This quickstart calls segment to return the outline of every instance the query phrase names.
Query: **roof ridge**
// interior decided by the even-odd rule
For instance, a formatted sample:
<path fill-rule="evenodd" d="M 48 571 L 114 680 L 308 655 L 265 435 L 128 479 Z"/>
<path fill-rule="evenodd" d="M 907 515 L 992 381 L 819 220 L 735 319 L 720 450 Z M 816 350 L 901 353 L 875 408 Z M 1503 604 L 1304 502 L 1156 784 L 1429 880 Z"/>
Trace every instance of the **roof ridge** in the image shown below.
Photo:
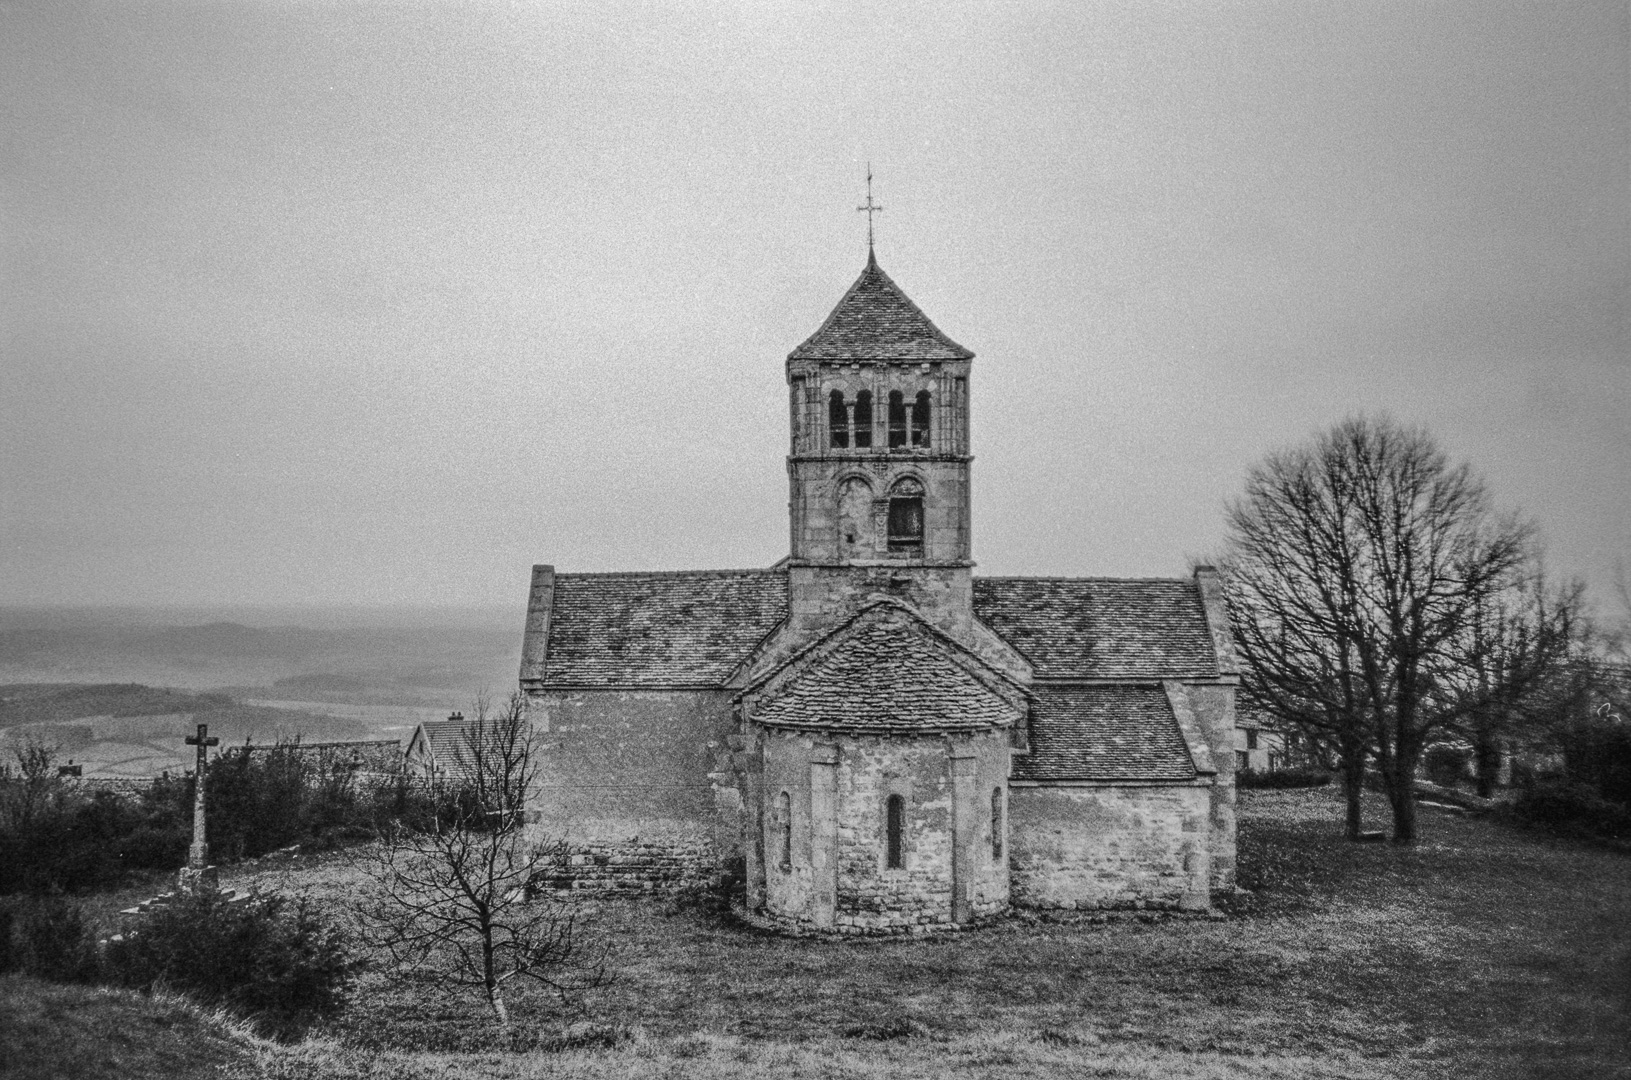
<path fill-rule="evenodd" d="M 773 566 L 754 568 L 685 570 L 623 571 L 589 571 L 556 573 L 557 580 L 563 577 L 576 578 L 640 578 L 663 577 L 708 577 L 786 575 L 786 569 Z"/>
<path fill-rule="evenodd" d="M 742 687 L 736 697 L 740 699 L 767 686 L 779 675 L 790 670 L 806 658 L 814 657 L 824 648 L 835 650 L 842 643 L 841 638 L 865 618 L 881 608 L 892 608 L 904 613 L 912 622 L 907 631 L 922 637 L 926 630 L 930 643 L 948 646 L 966 662 L 950 661 L 983 686 L 986 681 L 969 670 L 969 661 L 985 669 L 1021 693 L 1025 693 L 1024 686 L 930 621 L 917 609 L 905 601 L 889 596 L 876 596 L 866 601 L 846 619 L 791 654 Z"/>
<path fill-rule="evenodd" d="M 975 575 L 973 581 L 1031 581 L 1054 582 L 1156 582 L 1167 583 L 1171 582 L 1188 584 L 1194 581 L 1192 577 L 1145 576 L 1131 577 L 1046 575 Z"/>

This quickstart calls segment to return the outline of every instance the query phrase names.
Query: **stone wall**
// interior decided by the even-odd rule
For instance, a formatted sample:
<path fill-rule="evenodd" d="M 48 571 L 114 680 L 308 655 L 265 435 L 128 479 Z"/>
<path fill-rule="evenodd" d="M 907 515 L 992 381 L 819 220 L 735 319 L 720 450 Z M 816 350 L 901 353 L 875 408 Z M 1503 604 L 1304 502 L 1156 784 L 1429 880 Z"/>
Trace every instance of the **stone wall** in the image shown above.
<path fill-rule="evenodd" d="M 890 738 L 764 731 L 762 793 L 765 804 L 762 868 L 754 867 L 766 912 L 793 924 L 829 928 L 848 933 L 919 933 L 999 912 L 1008 904 L 1007 858 L 993 858 L 991 791 L 1006 789 L 1009 752 L 1006 731 L 948 737 Z M 901 796 L 906 811 L 901 868 L 887 866 L 886 805 L 890 796 Z M 786 865 L 780 860 L 784 837 L 780 798 L 787 795 L 792 845 Z"/>
<path fill-rule="evenodd" d="M 1236 687 L 1228 684 L 1189 684 L 1186 689 L 1190 707 L 1206 734 L 1210 747 L 1212 765 L 1216 770 L 1209 801 L 1210 837 L 1210 888 L 1216 891 L 1229 891 L 1235 887 L 1236 861 L 1236 760 L 1234 752 Z"/>
<path fill-rule="evenodd" d="M 1012 896 L 1015 906 L 1047 908 L 1181 907 L 1199 909 L 1209 905 L 1211 788 L 1202 785 L 1092 786 L 1014 784 L 1011 790 Z"/>
<path fill-rule="evenodd" d="M 334 771 L 345 770 L 368 774 L 391 775 L 401 770 L 403 763 L 403 749 L 400 741 L 392 739 L 308 743 L 294 740 L 272 744 L 254 744 L 244 747 L 252 754 L 264 754 L 279 749 L 295 754 L 309 767 L 326 774 Z"/>
<path fill-rule="evenodd" d="M 672 838 L 658 844 L 633 837 L 617 843 L 572 843 L 562 859 L 551 867 L 540 883 L 559 892 L 586 891 L 637 893 L 666 892 L 713 887 L 718 884 L 718 865 L 714 845 L 706 838 L 687 840 Z"/>
<path fill-rule="evenodd" d="M 529 696 L 529 715 L 539 742 L 541 768 L 533 799 L 538 836 L 565 841 L 572 855 L 563 876 L 582 882 L 576 888 L 632 888 L 685 887 L 708 880 L 740 859 L 740 801 L 734 789 L 721 789 L 719 771 L 734 724 L 728 691 L 587 689 L 538 691 Z"/>

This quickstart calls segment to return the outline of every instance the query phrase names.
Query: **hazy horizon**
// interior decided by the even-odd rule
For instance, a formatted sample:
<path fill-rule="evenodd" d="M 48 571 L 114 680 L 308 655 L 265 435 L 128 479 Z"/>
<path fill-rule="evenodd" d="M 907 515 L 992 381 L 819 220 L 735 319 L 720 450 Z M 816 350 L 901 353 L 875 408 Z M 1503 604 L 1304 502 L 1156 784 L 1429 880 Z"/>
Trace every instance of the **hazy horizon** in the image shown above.
<path fill-rule="evenodd" d="M 770 566 L 787 552 L 785 356 L 820 324 L 865 263 L 864 171 L 874 165 L 880 264 L 949 336 L 973 350 L 974 552 L 981 575 L 1179 576 L 1222 542 L 1222 508 L 1254 460 L 1361 410 L 1423 425 L 1543 528 L 1556 574 L 1583 576 L 1605 606 L 1614 569 L 1631 559 L 1631 10 L 1622 2 L 1134 3 L 867 6 L 283 2 L 0 4 L 0 604 L 15 608 L 462 607 L 521 611 L 534 562 L 569 572 Z"/>

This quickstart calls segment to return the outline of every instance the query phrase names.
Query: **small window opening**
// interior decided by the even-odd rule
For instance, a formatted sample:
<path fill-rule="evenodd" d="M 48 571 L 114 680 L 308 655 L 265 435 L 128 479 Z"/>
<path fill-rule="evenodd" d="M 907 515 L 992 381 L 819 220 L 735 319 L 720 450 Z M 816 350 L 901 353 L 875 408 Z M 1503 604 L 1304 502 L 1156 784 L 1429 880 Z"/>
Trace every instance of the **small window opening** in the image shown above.
<path fill-rule="evenodd" d="M 930 446 L 930 395 L 926 389 L 917 394 L 912 408 L 911 423 L 911 446 L 926 448 Z"/>
<path fill-rule="evenodd" d="M 890 795 L 886 804 L 886 864 L 888 869 L 902 869 L 903 864 L 904 801 L 901 795 Z"/>
<path fill-rule="evenodd" d="M 905 447 L 907 438 L 907 428 L 906 409 L 902 392 L 898 391 L 890 391 L 888 402 L 888 448 Z"/>
<path fill-rule="evenodd" d="M 888 546 L 890 551 L 921 552 L 923 543 L 923 501 L 921 496 L 891 498 L 889 502 L 888 531 Z"/>
<path fill-rule="evenodd" d="M 842 392 L 834 389 L 829 396 L 829 420 L 830 446 L 834 448 L 846 448 L 849 444 L 849 421 L 848 412 Z"/>
<path fill-rule="evenodd" d="M 1001 860 L 1003 853 L 1003 796 L 1001 788 L 995 788 L 992 793 L 991 801 L 992 859 Z"/>
<path fill-rule="evenodd" d="M 854 407 L 854 446 L 858 448 L 870 448 L 872 444 L 872 432 L 873 418 L 872 395 L 869 390 L 862 390 L 857 395 Z"/>
<path fill-rule="evenodd" d="M 780 850 L 779 865 L 782 870 L 790 870 L 792 865 L 792 821 L 789 794 L 784 791 L 779 796 L 777 803 L 777 822 L 779 833 L 778 837 Z"/>
<path fill-rule="evenodd" d="M 1247 749 L 1252 750 L 1258 749 L 1258 732 L 1253 729 L 1246 729 L 1246 743 Z"/>

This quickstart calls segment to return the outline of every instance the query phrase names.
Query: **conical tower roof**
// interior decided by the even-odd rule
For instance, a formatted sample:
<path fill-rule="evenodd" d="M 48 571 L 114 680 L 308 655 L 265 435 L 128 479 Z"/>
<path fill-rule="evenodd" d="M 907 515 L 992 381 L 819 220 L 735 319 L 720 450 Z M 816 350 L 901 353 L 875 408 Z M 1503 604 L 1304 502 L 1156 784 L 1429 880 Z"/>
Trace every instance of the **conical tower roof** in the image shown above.
<path fill-rule="evenodd" d="M 866 267 L 818 330 L 789 355 L 790 360 L 938 361 L 971 359 L 975 354 L 944 335 L 880 268 L 871 252 Z"/>

